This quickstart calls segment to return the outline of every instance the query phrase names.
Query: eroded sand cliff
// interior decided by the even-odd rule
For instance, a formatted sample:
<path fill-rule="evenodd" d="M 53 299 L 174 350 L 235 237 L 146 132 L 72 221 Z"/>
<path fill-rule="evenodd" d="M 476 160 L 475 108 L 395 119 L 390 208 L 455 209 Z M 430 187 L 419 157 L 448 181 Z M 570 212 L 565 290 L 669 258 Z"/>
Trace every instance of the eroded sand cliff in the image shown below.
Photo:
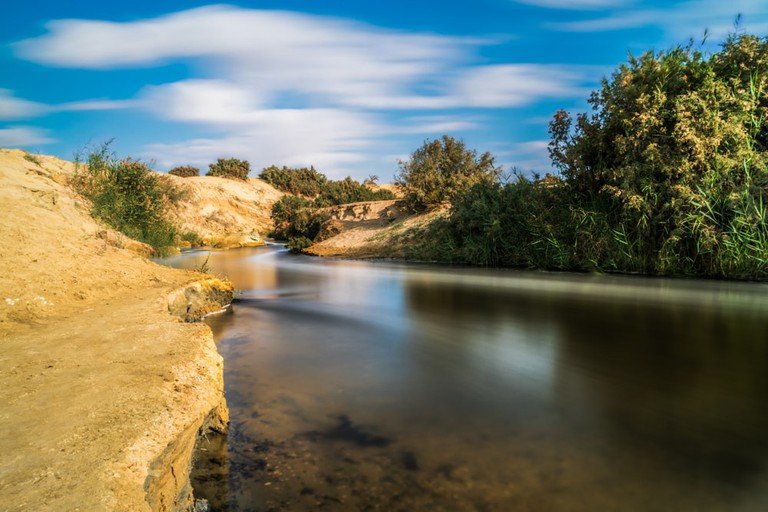
<path fill-rule="evenodd" d="M 89 217 L 87 204 L 66 186 L 73 164 L 51 157 L 26 158 L 22 151 L 0 150 L 0 369 L 0 510 L 127 510 L 183 510 L 191 504 L 188 474 L 194 443 L 202 428 L 225 429 L 227 414 L 223 396 L 222 363 L 207 325 L 186 322 L 179 316 L 216 309 L 232 291 L 225 283 L 207 281 L 188 294 L 187 287 L 207 276 L 158 266 L 139 254 L 146 248 L 113 232 Z M 209 297 L 218 304 L 205 304 L 206 290 L 213 290 Z M 188 298 L 198 296 L 195 306 Z"/>

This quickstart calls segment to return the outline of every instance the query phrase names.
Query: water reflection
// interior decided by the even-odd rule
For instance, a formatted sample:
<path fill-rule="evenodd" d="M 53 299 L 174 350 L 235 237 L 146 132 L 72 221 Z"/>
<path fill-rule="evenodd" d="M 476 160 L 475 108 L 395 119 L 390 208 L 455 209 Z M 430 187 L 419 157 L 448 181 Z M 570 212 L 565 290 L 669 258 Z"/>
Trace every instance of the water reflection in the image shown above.
<path fill-rule="evenodd" d="M 229 275 L 239 290 L 233 313 L 210 319 L 225 361 L 225 378 L 233 422 L 228 440 L 214 441 L 196 472 L 196 493 L 209 498 L 214 510 L 579 510 L 768 510 L 768 343 L 768 298 L 765 285 L 495 271 L 323 260 L 293 256 L 271 247 L 211 254 L 212 270 Z M 176 256 L 169 264 L 196 268 L 206 259 L 206 253 Z"/>

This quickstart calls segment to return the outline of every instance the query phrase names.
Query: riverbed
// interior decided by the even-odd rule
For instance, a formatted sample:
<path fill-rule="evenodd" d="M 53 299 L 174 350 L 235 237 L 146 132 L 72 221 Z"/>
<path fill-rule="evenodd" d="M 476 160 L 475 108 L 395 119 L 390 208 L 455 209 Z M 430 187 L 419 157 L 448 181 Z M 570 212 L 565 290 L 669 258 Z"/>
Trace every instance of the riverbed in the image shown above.
<path fill-rule="evenodd" d="M 208 500 L 213 510 L 377 510 L 768 511 L 768 286 L 764 284 L 531 272 L 321 259 L 287 253 L 280 245 L 220 252 L 195 251 L 162 260 L 173 267 L 198 268 L 207 260 L 212 273 L 230 278 L 238 290 L 232 311 L 208 319 L 225 362 L 226 393 L 232 421 L 229 436 L 205 440 L 194 476 L 195 494 Z"/>

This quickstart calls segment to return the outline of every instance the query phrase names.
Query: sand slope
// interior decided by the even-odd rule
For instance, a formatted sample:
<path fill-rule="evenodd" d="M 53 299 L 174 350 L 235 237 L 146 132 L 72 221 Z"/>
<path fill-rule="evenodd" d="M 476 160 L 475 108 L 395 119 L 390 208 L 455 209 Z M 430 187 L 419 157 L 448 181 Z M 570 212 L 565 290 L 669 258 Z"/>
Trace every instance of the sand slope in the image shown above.
<path fill-rule="evenodd" d="M 130 243 L 89 217 L 88 208 L 66 185 L 72 165 L 52 157 L 37 157 L 41 165 L 26 159 L 22 151 L 0 150 L 0 343 L 0 497 L 0 510 L 173 510 L 188 504 L 189 496 L 185 484 L 191 446 L 203 422 L 225 420 L 221 361 L 206 325 L 185 323 L 168 313 L 168 294 L 201 276 L 157 266 L 126 248 Z"/>
<path fill-rule="evenodd" d="M 404 258 L 409 236 L 423 229 L 436 218 L 444 214 L 444 209 L 424 214 L 410 214 L 401 208 L 395 200 L 382 201 L 362 202 L 336 206 L 329 208 L 331 219 L 324 227 L 323 231 L 336 234 L 312 245 L 305 252 L 318 256 L 358 258 Z"/>
<path fill-rule="evenodd" d="M 251 245 L 248 240 L 258 243 L 272 229 L 271 206 L 284 194 L 262 180 L 251 178 L 247 182 L 216 177 L 198 177 L 184 178 L 168 175 L 166 179 L 170 180 L 184 191 L 183 198 L 170 210 L 170 217 L 181 230 L 196 232 L 206 246 L 227 247 Z"/>

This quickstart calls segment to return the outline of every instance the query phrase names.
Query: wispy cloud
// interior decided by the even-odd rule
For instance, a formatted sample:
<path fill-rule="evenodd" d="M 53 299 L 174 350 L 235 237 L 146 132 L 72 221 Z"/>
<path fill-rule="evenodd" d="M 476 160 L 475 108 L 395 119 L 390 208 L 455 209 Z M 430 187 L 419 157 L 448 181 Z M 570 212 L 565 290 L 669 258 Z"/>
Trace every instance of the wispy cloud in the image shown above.
<path fill-rule="evenodd" d="M 55 139 L 49 137 L 46 131 L 34 127 L 24 126 L 12 126 L 10 127 L 0 128 L 0 147 L 28 147 L 38 145 L 43 145 L 55 142 Z"/>
<path fill-rule="evenodd" d="M 624 6 L 633 3 L 633 0 L 514 0 L 518 3 L 554 9 L 575 10 L 594 10 L 611 8 Z"/>
<path fill-rule="evenodd" d="M 768 11 L 764 0 L 737 0 L 726 2 L 719 0 L 691 0 L 666 7 L 639 9 L 616 9 L 610 15 L 577 21 L 550 24 L 550 27 L 564 31 L 581 32 L 595 32 L 647 27 L 657 27 L 663 30 L 669 39 L 679 41 L 692 37 L 698 37 L 704 34 L 705 29 L 709 32 L 713 40 L 720 40 L 730 33 L 734 31 L 734 21 L 737 15 L 741 15 L 743 26 L 755 33 L 765 33 L 768 29 Z"/>
<path fill-rule="evenodd" d="M 548 149 L 549 140 L 532 140 L 528 141 L 502 145 L 507 149 L 493 152 L 506 169 L 510 170 L 513 168 L 523 172 L 541 172 L 551 170 L 551 164 Z"/>
<path fill-rule="evenodd" d="M 517 63 L 487 65 L 480 62 L 480 48 L 495 42 L 489 39 L 452 37 L 385 29 L 341 19 L 292 12 L 255 10 L 228 6 L 209 6 L 138 21 L 121 23 L 89 20 L 59 20 L 46 23 L 47 34 L 14 44 L 18 56 L 49 66 L 92 69 L 152 67 L 180 61 L 192 64 L 198 75 L 186 80 L 143 88 L 137 97 L 120 102 L 79 102 L 71 107 L 144 108 L 163 120 L 204 125 L 221 136 L 150 146 L 146 150 L 161 163 L 173 164 L 192 159 L 207 161 L 226 150 L 260 162 L 292 164 L 326 163 L 343 169 L 363 159 L 366 150 L 379 136 L 397 131 L 385 114 L 400 110 L 418 115 L 443 110 L 513 108 L 529 105 L 542 99 L 582 96 L 587 78 L 579 67 Z M 400 132 L 432 134 L 437 129 L 472 129 L 476 124 L 455 118 L 446 121 L 405 124 Z"/>
<path fill-rule="evenodd" d="M 15 96 L 12 91 L 5 89 L 0 89 L 0 120 L 27 120 L 58 112 L 93 111 L 125 109 L 138 106 L 140 102 L 133 100 L 115 100 L 101 99 L 78 101 L 52 105 L 28 100 Z"/>
<path fill-rule="evenodd" d="M 37 116 L 46 111 L 47 107 L 42 104 L 15 97 L 12 91 L 5 89 L 0 89 L 0 120 L 26 119 Z"/>

